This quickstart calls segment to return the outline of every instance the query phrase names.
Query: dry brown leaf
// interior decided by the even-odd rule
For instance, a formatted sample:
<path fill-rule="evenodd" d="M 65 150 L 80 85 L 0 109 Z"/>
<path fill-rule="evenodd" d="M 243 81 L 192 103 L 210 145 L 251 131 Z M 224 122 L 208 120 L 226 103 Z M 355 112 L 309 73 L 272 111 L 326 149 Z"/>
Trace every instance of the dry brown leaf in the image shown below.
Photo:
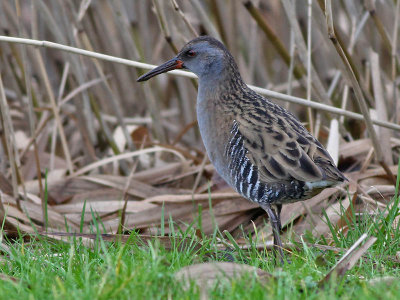
<path fill-rule="evenodd" d="M 165 151 L 173 154 L 179 158 L 182 163 L 186 161 L 182 154 L 175 150 L 157 146 L 138 150 L 132 152 L 128 152 L 120 154 L 105 158 L 85 166 L 74 173 L 71 177 L 76 177 L 97 169 L 108 164 L 120 161 L 121 160 L 130 159 L 145 154 L 160 152 Z"/>
<path fill-rule="evenodd" d="M 91 201 L 86 203 L 86 211 L 90 212 L 92 210 L 100 214 L 105 214 L 114 212 L 123 208 L 124 204 L 123 200 L 110 200 L 105 201 Z M 77 203 L 57 205 L 52 207 L 52 209 L 57 212 L 62 214 L 69 213 L 81 213 L 83 209 L 84 202 L 79 202 Z M 159 208 L 159 206 L 150 203 L 146 203 L 142 201 L 128 201 L 126 211 L 129 213 L 134 213 L 156 207 Z"/>
<path fill-rule="evenodd" d="M 396 188 L 391 184 L 389 185 L 375 185 L 369 186 L 369 188 L 365 192 L 376 200 L 385 201 L 386 203 L 388 202 L 394 197 Z"/>
<path fill-rule="evenodd" d="M 127 191 L 128 194 L 141 198 L 145 198 L 152 197 L 162 194 L 169 194 L 173 193 L 175 194 L 188 193 L 188 191 L 181 191 L 180 189 L 176 189 L 159 187 L 155 187 L 151 185 L 138 180 L 132 179 L 130 182 L 129 188 Z M 102 185 L 110 187 L 124 191 L 127 179 L 125 176 L 105 175 L 97 174 L 99 175 L 86 176 L 82 176 L 79 178 L 86 180 Z"/>
<path fill-rule="evenodd" d="M 193 281 L 204 291 L 215 286 L 215 284 L 223 282 L 229 282 L 234 279 L 238 279 L 245 275 L 255 276 L 261 283 L 266 284 L 274 277 L 265 271 L 258 268 L 242 264 L 223 262 L 210 262 L 206 263 L 196 264 L 184 267 L 175 273 L 175 279 L 184 283 L 184 288 L 187 289 L 190 287 L 190 281 Z"/>
<path fill-rule="evenodd" d="M 360 180 L 372 177 L 386 177 L 386 173 L 384 169 L 381 167 L 375 167 L 375 168 L 367 170 L 364 173 L 358 174 L 358 179 Z M 397 174 L 398 166 L 396 165 L 391 165 L 393 166 L 389 166 L 390 171 L 394 174 Z"/>
<path fill-rule="evenodd" d="M 189 167 L 188 162 L 175 162 L 171 163 L 163 165 L 165 166 L 160 166 L 156 168 L 152 168 L 135 173 L 132 177 L 133 179 L 150 184 L 155 184 L 160 182 L 175 175 L 186 171 Z"/>
<path fill-rule="evenodd" d="M 138 241 L 146 244 L 149 242 L 156 241 L 160 243 L 166 250 L 171 250 L 177 247 L 180 249 L 184 249 L 189 247 L 195 251 L 199 250 L 202 245 L 195 240 L 188 238 L 182 238 L 176 237 L 172 238 L 168 236 L 140 235 L 137 239 L 133 239 L 134 243 Z M 100 237 L 105 241 L 110 242 L 117 242 L 126 243 L 132 240 L 128 234 L 104 234 L 82 233 L 75 233 L 59 232 L 53 231 L 55 232 L 39 232 L 40 235 L 51 238 L 68 242 L 71 241 L 67 238 L 84 238 L 90 240 L 94 240 Z"/>
<path fill-rule="evenodd" d="M 103 201 L 105 202 L 111 200 L 121 200 L 122 202 L 122 191 L 114 189 L 108 188 L 99 188 L 95 190 L 91 190 L 74 195 L 70 200 L 65 203 L 67 204 L 82 203 L 82 205 L 85 201 L 88 203 L 90 202 Z M 54 206 L 56 207 L 60 205 L 66 205 L 64 204 L 58 204 Z"/>
<path fill-rule="evenodd" d="M 11 196 L 12 194 L 13 196 L 13 190 L 12 185 L 2 173 L 0 171 L 0 191 Z"/>
<path fill-rule="evenodd" d="M 393 283 L 397 283 L 398 279 L 398 277 L 390 276 L 386 276 L 382 277 L 379 277 L 368 280 L 368 284 L 369 284 L 373 286 L 382 285 L 380 284 L 392 285 Z"/>
<path fill-rule="evenodd" d="M 184 172 L 178 174 L 174 174 L 171 176 L 167 176 L 162 180 L 158 182 L 160 183 L 171 183 L 175 181 L 180 181 L 191 177 L 194 175 L 198 174 L 198 172 L 203 168 L 200 166 L 192 166 L 187 168 Z M 214 167 L 211 165 L 206 165 L 203 170 L 207 173 L 212 172 L 214 171 Z"/>
<path fill-rule="evenodd" d="M 44 181 L 32 180 L 38 176 L 33 141 L 38 151 L 41 172 L 48 169 L 54 158 L 53 170 L 47 174 L 50 225 L 59 228 L 66 217 L 72 228 L 81 222 L 83 203 L 87 204 L 87 211 L 84 215 L 84 231 L 90 231 L 93 210 L 110 232 L 117 230 L 121 197 L 128 200 L 126 228 L 138 227 L 143 232 L 159 232 L 163 203 L 165 203 L 165 231 L 169 232 L 168 223 L 169 215 L 183 228 L 198 218 L 198 208 L 202 206 L 203 229 L 210 234 L 216 224 L 236 237 L 242 235 L 239 225 L 243 224 L 246 233 L 257 231 L 265 238 L 271 232 L 264 212 L 255 205 L 241 198 L 217 178 L 214 167 L 204 161 L 204 169 L 199 164 L 204 156 L 204 148 L 197 130 L 191 126 L 196 125 L 194 103 L 180 100 L 195 98 L 196 91 L 189 85 L 155 85 L 152 91 L 125 84 L 133 77 L 125 68 L 113 66 L 109 69 L 97 64 L 98 68 L 90 68 L 82 61 L 87 77 L 97 78 L 85 83 L 72 67 L 67 73 L 75 80 L 65 82 L 68 76 L 58 73 L 65 60 L 59 51 L 50 51 L 44 58 L 43 64 L 32 64 L 32 74 L 41 74 L 43 78 L 61 78 L 58 100 L 53 111 L 43 102 L 42 95 L 52 95 L 46 84 L 34 84 L 38 103 L 32 113 L 30 105 L 24 105 L 19 96 L 26 94 L 24 86 L 15 81 L 16 76 L 4 76 L 7 96 L 13 130 L 7 137 L 15 141 L 16 149 L 20 151 L 21 165 L 7 149 L 9 139 L 2 139 L 0 146 L 0 189 L 3 193 L 4 206 L 1 213 L 7 217 L 5 223 L 7 228 L 17 226 L 29 232 L 42 226 L 41 191 Z M 340 135 L 349 130 L 354 141 L 344 142 L 339 146 L 340 167 L 347 171 L 346 176 L 358 184 L 359 196 L 354 208 L 357 215 L 381 213 L 394 193 L 394 189 L 384 170 L 377 163 L 370 139 L 359 139 L 366 136 L 365 122 L 353 120 L 349 117 L 340 117 L 348 123 L 338 129 L 336 121 L 332 120 L 327 147 L 336 161 Z M 343 186 L 338 190 L 326 190 L 316 197 L 307 201 L 284 205 L 281 217 L 287 236 L 294 232 L 301 236 L 307 229 L 329 236 L 330 232 L 321 211 L 326 209 L 333 223 L 337 224 L 340 217 L 335 211 L 340 212 L 337 200 L 341 197 L 347 198 L 347 187 Z M 390 69 L 390 59 L 378 61 L 376 54 L 370 75 L 371 83 L 368 89 L 371 107 L 376 107 L 379 120 L 395 120 L 399 110 L 394 101 L 393 79 L 382 71 Z M 99 52 L 120 53 L 123 45 L 117 35 L 103 35 L 96 41 Z M 388 157 L 395 157 L 399 149 L 400 139 L 392 136 L 395 131 L 383 132 L 384 137 L 379 135 Z M 97 10 L 92 17 L 107 30 L 114 27 L 112 8 Z M 287 88 L 300 84 L 297 80 L 289 84 L 283 72 L 272 72 L 278 86 Z M 316 68 L 316 78 L 333 78 L 330 70 L 336 65 L 324 60 L 330 68 Z M 63 14 L 73 22 L 74 13 L 60 12 L 56 6 L 44 4 L 52 15 Z M 107 92 L 99 85 L 98 72 L 107 74 L 116 80 L 107 81 Z M 333 80 L 331 86 L 345 100 L 348 90 Z M 24 74 L 17 63 L 14 71 L 5 63 L 5 74 Z M 140 150 L 130 153 L 123 153 L 131 139 Z M 166 55 L 161 44 L 154 48 L 153 58 Z M 11 9 L 4 16 L 10 24 L 18 18 Z M 13 51 L 5 47 L 6 55 L 20 57 L 20 50 L 17 46 Z M 152 35 L 159 30 L 158 26 L 142 26 Z M 246 47 L 233 54 L 243 60 L 247 52 Z M 245 11 L 235 10 L 235 18 L 250 17 Z M 154 93 L 158 97 L 157 103 L 142 101 Z M 32 126 L 28 116 L 33 113 L 40 117 Z M 153 139 L 153 146 L 164 142 L 166 147 L 148 147 L 148 139 Z M 42 35 L 48 38 L 51 31 L 44 25 Z M 19 199 L 6 199 L 14 192 L 19 191 Z M 329 125 L 329 120 L 320 118 L 322 129 Z M 344 100 L 342 104 L 349 111 L 355 108 Z M 326 95 L 321 86 L 317 85 L 317 95 Z M 208 189 L 212 192 L 212 209 L 210 211 Z M 359 56 L 361 47 L 353 47 L 354 54 Z M 320 130 L 322 142 L 326 140 L 325 130 Z M 266 73 L 262 71 L 256 76 L 267 79 Z M 152 47 L 138 40 L 143 49 Z M 375 47 L 381 56 L 385 47 Z M 389 166 L 393 173 L 397 173 L 397 166 Z M 132 182 L 126 175 L 130 173 L 133 165 Z M 151 2 L 144 4 L 143 9 L 150 9 Z M 11 35 L 18 35 L 17 31 L 10 27 Z M 264 44 L 250 43 L 261 49 Z M 17 165 L 19 175 L 11 168 Z M 250 70 L 257 66 L 253 59 Z M 116 147 L 122 153 L 115 156 Z M 19 201 L 23 204 L 24 211 L 19 208 Z M 130 136 L 122 134 L 126 128 Z M 291 28 L 281 24 L 283 30 Z M 345 225 L 342 218 L 338 226 Z M 64 32 L 67 37 L 74 32 Z M 169 106 L 167 112 L 160 108 Z M 303 108 L 296 106 L 299 114 Z M 15 185 L 11 186 L 11 174 Z M 196 12 L 188 7 L 190 14 Z M 280 65 L 275 70 L 283 69 Z M 325 56 L 317 54 L 316 58 Z"/>
<path fill-rule="evenodd" d="M 332 225 L 333 224 L 336 225 L 341 218 L 342 211 L 346 211 L 350 205 L 349 199 L 345 198 L 343 201 L 335 203 L 326 209 L 326 213 Z M 312 232 L 314 236 L 323 236 L 328 237 L 332 234 L 325 218 L 326 217 L 320 217 L 322 218 L 318 219 Z"/>
<path fill-rule="evenodd" d="M 215 218 L 210 214 L 208 210 L 203 212 L 202 219 L 202 229 L 205 234 L 212 234 L 215 228 L 215 224 L 217 224 L 220 231 L 226 230 L 230 232 L 236 229 L 241 225 L 243 225 L 250 221 L 255 212 L 244 213 L 240 213 L 218 216 L 214 216 Z"/>
<path fill-rule="evenodd" d="M 357 248 L 368 236 L 364 233 L 353 245 L 341 258 L 337 263 L 319 283 L 320 287 L 321 286 L 328 282 L 331 277 L 335 276 L 339 276 L 341 279 L 347 271 L 351 269 L 367 250 L 376 242 L 377 238 L 371 236 L 361 247 Z"/>
<path fill-rule="evenodd" d="M 234 193 L 221 193 L 205 194 L 183 195 L 165 195 L 157 196 L 143 200 L 146 202 L 153 203 L 164 203 L 162 202 L 169 203 L 180 203 L 184 202 L 203 201 L 207 201 L 211 198 L 213 201 L 233 198 L 237 198 L 239 196 L 236 192 Z M 242 199 L 245 201 L 247 200 Z"/>
<path fill-rule="evenodd" d="M 257 209 L 261 209 L 259 205 L 255 203 L 249 201 L 244 198 L 235 198 L 231 197 L 233 198 L 221 201 L 214 201 L 213 206 L 213 213 L 217 216 L 221 216 L 235 213 L 244 212 L 250 210 Z M 216 200 L 213 196 L 217 194 L 212 194 L 211 199 Z M 231 193 L 231 195 L 235 195 L 234 193 Z M 240 195 L 236 194 L 236 197 Z"/>
<path fill-rule="evenodd" d="M 151 136 L 147 127 L 141 126 L 139 126 L 130 132 L 132 133 L 130 134 L 133 142 L 134 142 L 136 148 L 140 148 L 142 144 L 145 145 L 147 145 L 151 143 Z"/>
<path fill-rule="evenodd" d="M 245 250 L 252 249 L 256 248 L 258 251 L 270 250 L 274 249 L 274 247 L 273 240 L 266 240 L 265 242 L 252 245 L 244 244 L 249 242 L 243 239 L 238 238 L 236 241 L 239 246 L 239 248 Z M 283 249 L 291 250 L 295 248 L 295 244 L 289 242 L 287 243 L 283 243 L 282 245 Z M 221 244 L 218 248 L 222 250 L 226 249 L 226 245 Z"/>
<path fill-rule="evenodd" d="M 36 221 L 38 222 L 42 222 L 43 220 L 43 211 L 41 206 L 36 204 L 24 201 L 21 204 L 23 211 L 28 214 L 31 219 Z M 48 206 L 47 209 L 48 222 L 49 226 L 60 230 L 65 228 L 65 222 L 64 217 L 60 214 L 54 211 L 51 206 Z M 73 222 L 67 220 L 68 224 L 71 228 L 71 230 L 75 230 L 79 229 L 79 226 Z"/>
<path fill-rule="evenodd" d="M 286 226 L 287 225 L 300 216 L 306 213 L 309 213 L 313 215 L 318 214 L 319 216 L 321 212 L 320 205 L 323 201 L 325 201 L 339 191 L 335 188 L 327 188 L 317 195 L 312 198 L 305 201 L 293 203 L 284 206 L 282 210 L 281 216 L 282 226 Z"/>
<path fill-rule="evenodd" d="M 0 280 L 3 281 L 12 281 L 14 283 L 18 283 L 20 280 L 15 277 L 2 273 L 0 273 Z"/>
<path fill-rule="evenodd" d="M 155 226 L 159 226 L 161 222 L 162 214 L 162 207 L 160 206 L 145 210 L 140 212 L 127 215 L 125 226 L 127 229 L 140 228 L 145 228 Z M 187 216 L 191 216 L 192 213 L 197 213 L 197 208 L 190 204 L 184 205 L 170 204 L 166 203 L 164 207 L 164 219 L 167 223 L 170 217 L 171 216 L 174 221 L 178 221 L 183 219 Z M 119 218 L 115 218 L 115 219 L 107 221 L 103 223 L 106 229 L 112 232 L 116 232 L 119 222 Z"/>
<path fill-rule="evenodd" d="M 344 213 L 336 223 L 337 227 L 339 230 L 348 225 L 348 222 L 353 223 L 356 221 L 353 219 L 353 211 L 356 206 L 357 196 L 358 198 L 358 193 L 354 193 L 352 196 L 351 205 L 348 206 Z"/>
<path fill-rule="evenodd" d="M 22 212 L 16 206 L 16 201 L 11 197 L 3 194 L 2 200 L 3 208 L 6 216 L 12 218 L 16 219 L 25 224 L 31 224 L 31 221 L 36 221 L 41 224 L 43 220 L 42 208 L 40 205 L 26 201 L 21 201 Z M 49 205 L 47 210 L 49 225 L 50 227 L 54 226 L 56 228 L 61 229 L 65 229 L 65 221 L 63 216 L 56 212 Z M 74 222 L 69 222 L 69 227 L 70 225 L 72 230 L 78 228 Z M 30 232 L 34 230 L 33 229 L 28 231 Z M 18 223 L 17 223 L 13 222 L 14 225 Z"/>
<path fill-rule="evenodd" d="M 34 151 L 30 151 L 26 153 L 26 158 L 27 160 L 22 167 L 21 172 L 24 176 L 24 181 L 34 180 L 33 178 L 37 177 L 36 163 L 36 159 Z M 50 158 L 51 154 L 44 151 L 44 149 L 39 149 L 39 156 L 40 168 L 43 175 L 50 168 Z M 54 168 L 56 169 L 67 170 L 67 164 L 65 160 L 59 157 L 54 156 Z M 43 180 L 44 183 L 44 177 Z"/>
<path fill-rule="evenodd" d="M 362 155 L 366 155 L 372 146 L 370 139 L 361 139 L 346 143 L 342 143 L 339 148 L 340 155 L 344 158 L 353 157 L 362 157 Z"/>
<path fill-rule="evenodd" d="M 62 181 L 53 182 L 49 183 L 48 188 L 48 193 L 52 200 L 57 204 L 63 203 L 68 200 L 72 198 L 74 195 L 82 193 L 93 190 L 97 190 L 103 187 L 98 184 L 94 183 L 83 180 L 79 178 L 69 178 L 71 179 L 60 180 Z"/>

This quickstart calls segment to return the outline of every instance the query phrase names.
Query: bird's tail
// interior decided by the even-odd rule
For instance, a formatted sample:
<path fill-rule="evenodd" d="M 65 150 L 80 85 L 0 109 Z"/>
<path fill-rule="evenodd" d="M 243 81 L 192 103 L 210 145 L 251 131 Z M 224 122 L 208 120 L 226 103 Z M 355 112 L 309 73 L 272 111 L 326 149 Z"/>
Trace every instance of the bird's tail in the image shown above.
<path fill-rule="evenodd" d="M 332 185 L 336 185 L 340 183 L 348 180 L 344 175 L 331 161 L 325 160 L 323 162 L 321 161 L 321 165 L 325 165 L 324 166 L 323 170 L 321 167 L 321 171 L 323 172 L 323 180 L 328 182 L 332 182 Z M 316 161 L 317 166 L 318 164 L 318 157 Z M 323 160 L 322 158 L 319 158 L 319 160 Z"/>

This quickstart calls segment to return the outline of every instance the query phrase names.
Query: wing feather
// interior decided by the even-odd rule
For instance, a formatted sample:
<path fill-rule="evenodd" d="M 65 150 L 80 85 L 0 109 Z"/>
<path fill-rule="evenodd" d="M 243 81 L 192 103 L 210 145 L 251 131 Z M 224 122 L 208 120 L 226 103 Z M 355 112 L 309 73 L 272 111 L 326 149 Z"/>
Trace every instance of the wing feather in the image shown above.
<path fill-rule="evenodd" d="M 285 110 L 278 108 L 274 104 L 270 103 L 270 107 L 263 109 L 259 107 L 257 112 L 253 112 L 253 114 L 264 114 L 263 118 L 251 118 L 251 122 L 243 116 L 238 115 L 236 119 L 238 126 L 238 130 L 242 136 L 244 145 L 247 151 L 247 156 L 250 160 L 258 169 L 260 180 L 267 183 L 270 182 L 298 180 L 308 182 L 313 182 L 328 179 L 328 180 L 337 181 L 344 177 L 337 169 L 334 165 L 330 156 L 322 146 L 304 127 L 294 116 Z"/>

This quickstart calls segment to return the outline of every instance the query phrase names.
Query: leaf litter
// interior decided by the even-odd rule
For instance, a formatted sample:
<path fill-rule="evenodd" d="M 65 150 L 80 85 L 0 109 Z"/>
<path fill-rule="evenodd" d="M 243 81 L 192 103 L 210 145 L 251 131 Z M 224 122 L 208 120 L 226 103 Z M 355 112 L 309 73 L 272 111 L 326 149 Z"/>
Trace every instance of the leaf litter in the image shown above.
<path fill-rule="evenodd" d="M 197 226 L 197 220 L 202 219 L 200 231 L 207 235 L 213 234 L 216 226 L 235 240 L 226 242 L 216 245 L 223 250 L 227 245 L 245 250 L 250 247 L 243 233 L 260 236 L 256 248 L 260 251 L 272 249 L 272 232 L 263 209 L 243 199 L 219 179 L 202 149 L 195 127 L 193 104 L 186 100 L 196 97 L 191 89 L 182 89 L 181 79 L 176 80 L 180 89 L 177 103 L 172 103 L 173 79 L 160 80 L 160 91 L 123 83 L 130 82 L 137 77 L 136 71 L 115 64 L 93 67 L 91 61 L 72 55 L 64 61 L 59 51 L 49 51 L 46 55 L 46 70 L 41 53 L 27 47 L 27 56 L 33 63 L 28 67 L 19 49 L 0 44 L 0 56 L 4 64 L 5 90 L 0 99 L 2 105 L 0 156 L 0 213 L 4 222 L 2 234 L 13 235 L 19 232 L 41 235 L 69 242 L 71 237 L 81 237 L 88 244 L 99 236 L 93 232 L 94 215 L 102 225 L 101 237 L 106 241 L 127 241 L 131 230 L 136 230 L 143 241 L 157 239 L 167 250 L 172 248 L 170 218 L 183 230 L 191 226 Z M 348 251 L 334 268 L 321 280 L 321 285 L 331 276 L 341 276 L 355 264 L 375 241 L 374 237 L 364 237 L 364 244 L 357 243 L 348 249 L 335 247 L 335 234 L 332 229 L 347 235 L 354 223 L 385 213 L 389 200 L 398 195 L 388 172 L 398 174 L 392 158 L 400 146 L 400 140 L 390 131 L 380 128 L 378 140 L 384 145 L 386 170 L 375 160 L 375 150 L 363 124 L 349 121 L 347 127 L 357 138 L 341 139 L 339 132 L 343 134 L 343 122 L 332 118 L 327 131 L 323 125 L 317 133 L 328 141 L 328 147 L 351 184 L 325 190 L 307 201 L 285 205 L 282 212 L 283 235 L 296 243 L 283 243 L 286 250 L 296 247 L 306 233 L 310 231 L 317 241 L 321 236 L 327 244 L 309 244 L 320 249 L 337 252 Z M 39 34 L 49 39 L 75 36 L 75 31 L 97 39 L 82 41 L 86 48 L 137 58 L 138 48 L 126 36 L 103 34 L 97 26 L 116 32 L 111 15 L 118 15 L 113 7 L 100 5 L 87 8 L 99 24 L 89 24 L 85 18 L 86 8 L 79 11 L 79 18 L 66 28 L 61 24 L 52 24 L 50 18 L 44 18 L 41 28 L 54 34 L 49 37 L 44 31 Z M 399 120 L 388 108 L 389 87 L 393 84 L 384 71 L 388 66 L 381 66 L 373 52 L 370 58 L 372 65 L 372 85 L 363 87 L 365 95 L 374 98 L 369 93 L 373 90 L 376 101 L 370 105 L 380 120 Z M 247 266 L 223 263 L 187 266 L 175 276 L 205 273 L 214 278 L 223 271 L 225 275 L 250 270 Z M 7 30 L 17 37 L 16 15 L 9 2 L 4 1 Z M 147 49 L 149 60 L 161 56 L 165 41 Z M 320 76 L 327 77 L 326 73 L 313 72 L 317 83 L 316 94 L 324 94 Z M 287 0 L 278 16 L 295 12 Z M 147 30 L 144 36 L 159 34 L 159 28 L 141 25 Z M 29 113 L 38 117 L 36 127 L 30 128 Z M 245 12 L 234 19 L 254 22 Z M 246 7 L 253 16 L 256 9 L 246 0 Z M 243 62 L 249 53 L 236 51 Z M 314 54 L 317 72 L 320 63 L 317 58 L 325 55 Z M 261 71 L 262 83 L 269 82 L 269 77 Z M 334 71 L 337 67 L 323 65 L 323 70 Z M 153 102 L 155 97 L 159 98 L 160 108 L 156 109 Z M 395 216 L 392 227 L 398 228 L 399 216 Z M 191 20 L 187 22 L 211 24 L 206 20 Z M 133 118 L 122 118 L 123 109 Z M 33 108 L 26 104 L 26 98 L 35 103 Z M 167 22 L 179 22 L 179 18 L 167 18 Z M 297 29 L 296 16 L 289 19 Z M 201 235 L 195 237 L 197 245 L 201 245 Z M 14 280 L 0 273 L 1 280 Z M 122 234 L 118 233 L 123 212 Z M 182 237 L 182 244 L 191 243 L 186 237 Z M 64 2 L 61 6 L 66 12 L 70 9 Z M 344 79 L 340 84 L 348 87 L 349 83 Z M 256 40 L 261 40 L 259 35 L 253 35 Z M 344 9 L 338 1 L 337 8 Z M 240 14 L 242 10 L 230 9 Z M 61 65 L 62 73 L 56 74 Z M 275 60 L 269 65 L 281 63 Z M 362 27 L 358 35 L 363 36 Z M 279 83 L 287 81 L 285 76 Z M 308 51 L 300 51 L 301 56 Z"/>

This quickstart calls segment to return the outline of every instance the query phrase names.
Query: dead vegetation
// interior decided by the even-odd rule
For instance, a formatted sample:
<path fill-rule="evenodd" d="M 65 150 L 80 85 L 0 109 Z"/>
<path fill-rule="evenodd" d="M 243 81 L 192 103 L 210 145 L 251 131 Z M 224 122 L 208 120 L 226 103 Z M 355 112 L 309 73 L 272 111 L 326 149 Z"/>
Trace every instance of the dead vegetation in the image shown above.
<path fill-rule="evenodd" d="M 100 220 L 102 233 L 114 234 L 136 229 L 145 237 L 169 232 L 170 217 L 183 228 L 201 218 L 201 231 L 210 235 L 216 226 L 236 238 L 239 245 L 245 245 L 242 234 L 256 231 L 267 244 L 272 232 L 261 209 L 238 196 L 217 177 L 205 154 L 197 128 L 195 110 L 196 82 L 176 76 L 164 75 L 147 84 L 137 84 L 136 79 L 143 70 L 45 47 L 41 48 L 0 41 L 0 108 L 1 112 L 0 175 L 0 213 L 4 223 L 4 233 L 45 231 L 52 237 L 62 238 L 56 232 L 93 233 L 93 218 Z M 170 57 L 196 33 L 213 35 L 223 41 L 235 57 L 246 82 L 276 91 L 339 108 L 346 112 L 363 113 L 366 122 L 351 117 L 291 104 L 290 109 L 298 115 L 328 149 L 350 181 L 348 185 L 326 190 L 308 201 L 286 205 L 282 214 L 282 222 L 288 236 L 296 241 L 306 230 L 331 242 L 332 234 L 327 217 L 336 229 L 346 233 L 350 223 L 365 215 L 372 217 L 380 211 L 384 211 L 395 193 L 395 180 L 400 142 L 398 128 L 399 113 L 398 92 L 399 56 L 397 46 L 399 1 L 373 2 L 334 1 L 332 9 L 325 9 L 325 1 L 315 1 L 307 8 L 307 1 L 158 1 L 6 1 L 0 3 L 0 35 L 49 41 L 136 61 L 159 63 Z M 390 129 L 375 125 L 373 120 L 384 122 Z M 279 102 L 288 107 L 290 102 Z"/>

